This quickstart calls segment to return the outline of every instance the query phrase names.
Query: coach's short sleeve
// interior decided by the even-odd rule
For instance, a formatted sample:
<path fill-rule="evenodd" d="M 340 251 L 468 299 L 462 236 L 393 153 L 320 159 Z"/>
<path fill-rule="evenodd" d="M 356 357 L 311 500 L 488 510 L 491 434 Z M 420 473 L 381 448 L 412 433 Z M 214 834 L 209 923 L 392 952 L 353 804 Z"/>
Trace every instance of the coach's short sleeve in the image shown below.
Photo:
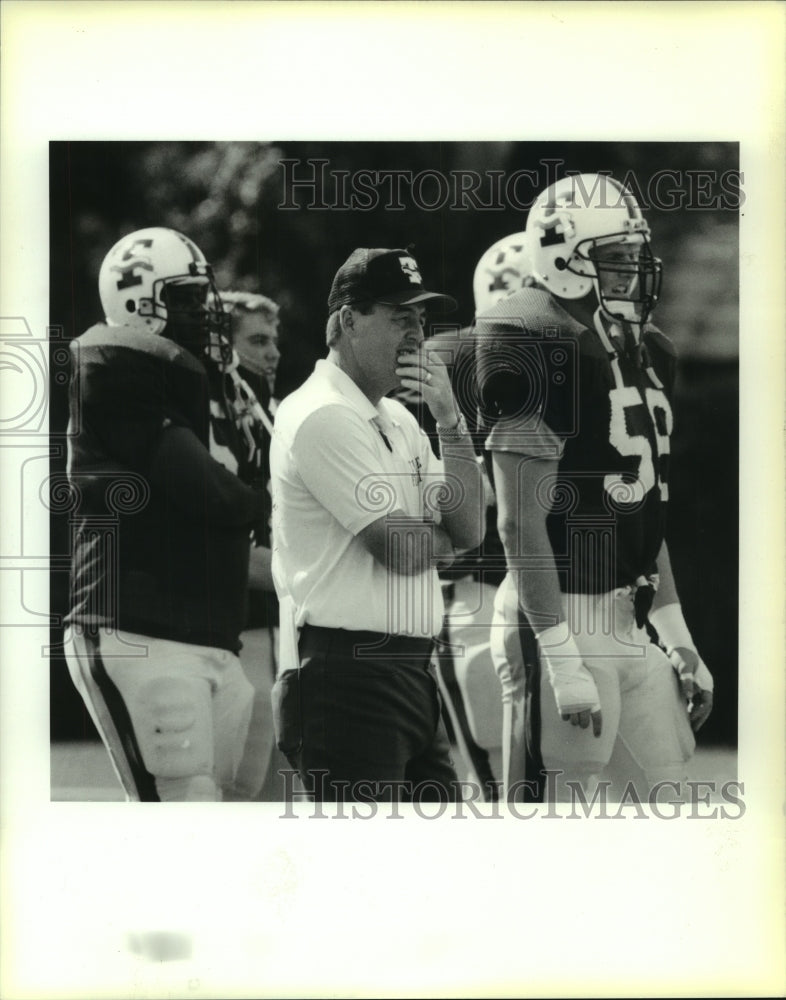
<path fill-rule="evenodd" d="M 385 508 L 379 509 L 360 502 L 375 482 L 382 493 L 386 493 L 389 476 L 384 469 L 377 450 L 377 441 L 367 422 L 352 408 L 338 404 L 329 404 L 313 412 L 299 426 L 292 444 L 292 452 L 299 474 L 307 488 L 315 498 L 344 528 L 354 535 L 388 512 Z"/>

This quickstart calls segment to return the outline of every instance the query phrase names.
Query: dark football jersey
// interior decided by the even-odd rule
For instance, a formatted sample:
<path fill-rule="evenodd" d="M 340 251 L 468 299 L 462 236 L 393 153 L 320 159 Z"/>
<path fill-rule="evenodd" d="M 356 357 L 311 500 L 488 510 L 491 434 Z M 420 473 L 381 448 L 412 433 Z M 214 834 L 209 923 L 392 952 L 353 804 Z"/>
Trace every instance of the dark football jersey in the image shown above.
<path fill-rule="evenodd" d="M 100 324 L 72 342 L 73 374 L 70 387 L 69 474 L 79 502 L 73 516 L 72 602 L 68 622 L 85 627 L 110 626 L 177 641 L 237 650 L 244 622 L 250 530 L 261 515 L 260 496 L 209 456 L 208 446 L 209 417 L 207 374 L 199 362 L 167 338 Z"/>
<path fill-rule="evenodd" d="M 627 353 L 595 329 L 584 327 L 563 310 L 546 291 L 530 287 L 505 300 L 477 322 L 476 352 L 481 421 L 489 431 L 501 420 L 514 429 L 503 449 L 527 456 L 559 457 L 556 478 L 540 483 L 538 500 L 550 510 L 546 522 L 562 589 L 568 592 L 605 592 L 651 575 L 663 540 L 668 496 L 669 440 L 673 422 L 670 402 L 676 361 L 670 342 L 652 325 L 645 327 L 640 347 Z"/>

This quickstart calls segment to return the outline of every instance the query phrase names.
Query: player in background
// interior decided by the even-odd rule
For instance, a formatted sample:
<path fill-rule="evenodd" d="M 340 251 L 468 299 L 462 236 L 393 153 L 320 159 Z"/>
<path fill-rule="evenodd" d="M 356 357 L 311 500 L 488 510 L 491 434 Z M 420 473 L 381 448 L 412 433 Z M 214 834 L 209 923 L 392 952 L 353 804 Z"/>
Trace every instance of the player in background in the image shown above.
<path fill-rule="evenodd" d="M 205 361 L 212 337 L 225 321 L 213 275 L 203 253 L 190 239 L 173 230 L 153 226 L 124 236 L 106 255 L 99 273 L 99 292 L 106 319 L 72 342 L 68 472 L 77 501 L 73 522 L 71 600 L 65 640 L 69 670 L 108 751 L 128 799 L 147 801 L 210 801 L 248 797 L 248 788 L 236 781 L 245 750 L 254 693 L 237 656 L 245 612 L 251 530 L 263 515 L 261 496 L 209 455 L 208 380 Z M 246 776 L 249 788 L 262 781 L 260 774 Z"/>
<path fill-rule="evenodd" d="M 473 293 L 476 317 L 482 316 L 499 302 L 523 288 L 531 286 L 534 282 L 532 275 L 532 265 L 527 246 L 526 232 L 517 232 L 498 240 L 487 249 L 477 263 L 473 277 Z"/>
<path fill-rule="evenodd" d="M 251 774 L 258 774 L 258 760 L 266 761 L 264 783 L 250 796 L 257 801 L 282 801 L 285 796 L 285 785 L 279 771 L 290 766 L 275 746 L 271 694 L 278 667 L 279 631 L 279 609 L 271 572 L 270 522 L 271 508 L 269 456 L 276 400 L 273 395 L 280 354 L 278 347 L 278 305 L 263 295 L 232 290 L 220 293 L 223 307 L 230 316 L 229 339 L 216 340 L 211 349 L 209 366 L 211 423 L 210 449 L 215 458 L 263 495 L 263 514 L 254 526 L 248 601 L 248 615 L 241 637 L 240 658 L 245 672 L 255 689 L 254 708 L 241 776 L 250 762 Z"/>
<path fill-rule="evenodd" d="M 509 601 L 504 617 L 519 616 L 523 656 L 510 658 L 501 673 L 506 717 L 505 773 L 507 797 L 563 799 L 572 793 L 565 782 L 576 780 L 590 793 L 599 779 L 611 781 L 615 794 L 634 792 L 645 799 L 660 781 L 664 795 L 678 796 L 695 743 L 694 734 L 711 712 L 713 680 L 697 652 L 681 612 L 665 539 L 675 354 L 669 340 L 648 321 L 659 295 L 662 265 L 651 252 L 649 227 L 632 195 L 609 176 L 581 174 L 561 180 L 540 195 L 530 211 L 526 231 L 536 287 L 526 288 L 492 307 L 477 323 L 478 381 L 484 421 L 491 428 L 486 444 L 492 453 L 499 522 L 509 570 L 499 599 Z M 544 787 L 543 768 L 562 774 Z M 536 637 L 540 656 L 526 652 Z M 651 642 L 648 627 L 656 629 L 660 644 Z"/>
<path fill-rule="evenodd" d="M 486 474 L 487 520 L 486 535 L 480 548 L 462 555 L 450 569 L 440 572 L 447 611 L 440 649 L 438 677 L 457 745 L 480 786 L 485 800 L 496 801 L 502 772 L 502 706 L 500 685 L 492 658 L 489 627 L 496 591 L 505 574 L 504 552 L 496 526 L 496 508 L 492 486 Z M 479 259 L 473 277 L 473 293 L 476 316 L 506 297 L 531 282 L 524 233 L 515 233 L 496 241 Z M 428 341 L 449 369 L 455 396 L 465 418 L 481 464 L 484 436 L 477 424 L 478 407 L 473 326 L 435 334 Z"/>
<path fill-rule="evenodd" d="M 473 325 L 461 328 L 449 327 L 429 337 L 429 346 L 448 368 L 456 400 L 461 409 L 484 473 L 487 503 L 486 534 L 481 547 L 461 555 L 450 568 L 440 572 L 446 609 L 445 623 L 438 646 L 437 674 L 450 733 L 464 760 L 471 779 L 477 782 L 485 801 L 497 801 L 501 774 L 502 712 L 500 684 L 491 658 L 490 627 L 496 590 L 505 575 L 504 551 L 496 527 L 496 512 L 493 490 L 482 459 L 484 433 L 478 429 L 477 414 L 478 409 Z M 481 313 L 503 298 L 532 282 L 523 233 L 516 233 L 496 241 L 479 259 L 473 277 L 473 294 L 476 313 Z M 432 416 L 415 395 L 399 388 L 394 395 L 413 412 L 438 453 L 439 443 Z"/>
<path fill-rule="evenodd" d="M 275 395 L 277 371 L 280 359 L 279 340 L 279 305 L 267 296 L 242 292 L 226 292 L 221 294 L 225 305 L 232 315 L 232 342 L 239 359 L 239 372 L 252 389 L 259 401 L 270 414 L 274 416 L 278 403 Z"/>

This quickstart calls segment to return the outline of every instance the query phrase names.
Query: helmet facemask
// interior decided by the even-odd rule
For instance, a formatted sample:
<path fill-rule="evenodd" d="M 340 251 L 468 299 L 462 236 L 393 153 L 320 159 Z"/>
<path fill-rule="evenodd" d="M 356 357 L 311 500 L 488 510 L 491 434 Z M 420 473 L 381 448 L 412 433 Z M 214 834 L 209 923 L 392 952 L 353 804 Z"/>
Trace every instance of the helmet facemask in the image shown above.
<path fill-rule="evenodd" d="M 228 318 L 215 285 L 212 269 L 201 250 L 187 237 L 177 231 L 161 227 L 149 227 L 124 236 L 109 251 L 103 261 L 99 275 L 99 293 L 108 324 L 171 339 L 202 360 L 209 346 L 211 336 L 228 328 Z"/>
<path fill-rule="evenodd" d="M 187 276 L 157 280 L 154 284 L 153 299 L 140 301 L 140 315 L 145 315 L 144 309 L 150 302 L 151 313 L 166 322 L 161 334 L 172 340 L 202 361 L 214 342 L 222 338 L 228 342 L 229 315 L 224 311 L 219 294 L 213 282 L 212 275 L 207 268 L 207 273 L 200 277 Z"/>
<path fill-rule="evenodd" d="M 659 298 L 662 275 L 662 262 L 652 254 L 648 239 L 642 234 L 631 236 L 622 233 L 598 238 L 586 239 L 577 244 L 565 268 L 575 274 L 590 277 L 601 309 L 609 319 L 643 325 L 651 314 Z"/>

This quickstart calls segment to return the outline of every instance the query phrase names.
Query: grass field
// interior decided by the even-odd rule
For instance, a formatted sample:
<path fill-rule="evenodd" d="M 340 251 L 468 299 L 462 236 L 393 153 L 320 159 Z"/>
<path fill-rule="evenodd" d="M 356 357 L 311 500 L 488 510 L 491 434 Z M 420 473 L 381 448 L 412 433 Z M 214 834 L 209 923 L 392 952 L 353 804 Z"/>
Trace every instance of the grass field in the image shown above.
<path fill-rule="evenodd" d="M 51 801 L 124 801 L 124 795 L 115 775 L 106 752 L 100 742 L 85 742 L 53 743 L 51 754 Z M 735 749 L 724 747 L 698 748 L 689 770 L 691 779 L 713 781 L 718 785 L 737 778 L 737 757 Z M 462 760 L 459 754 L 454 754 L 461 778 L 467 778 L 467 773 L 461 773 Z"/>

